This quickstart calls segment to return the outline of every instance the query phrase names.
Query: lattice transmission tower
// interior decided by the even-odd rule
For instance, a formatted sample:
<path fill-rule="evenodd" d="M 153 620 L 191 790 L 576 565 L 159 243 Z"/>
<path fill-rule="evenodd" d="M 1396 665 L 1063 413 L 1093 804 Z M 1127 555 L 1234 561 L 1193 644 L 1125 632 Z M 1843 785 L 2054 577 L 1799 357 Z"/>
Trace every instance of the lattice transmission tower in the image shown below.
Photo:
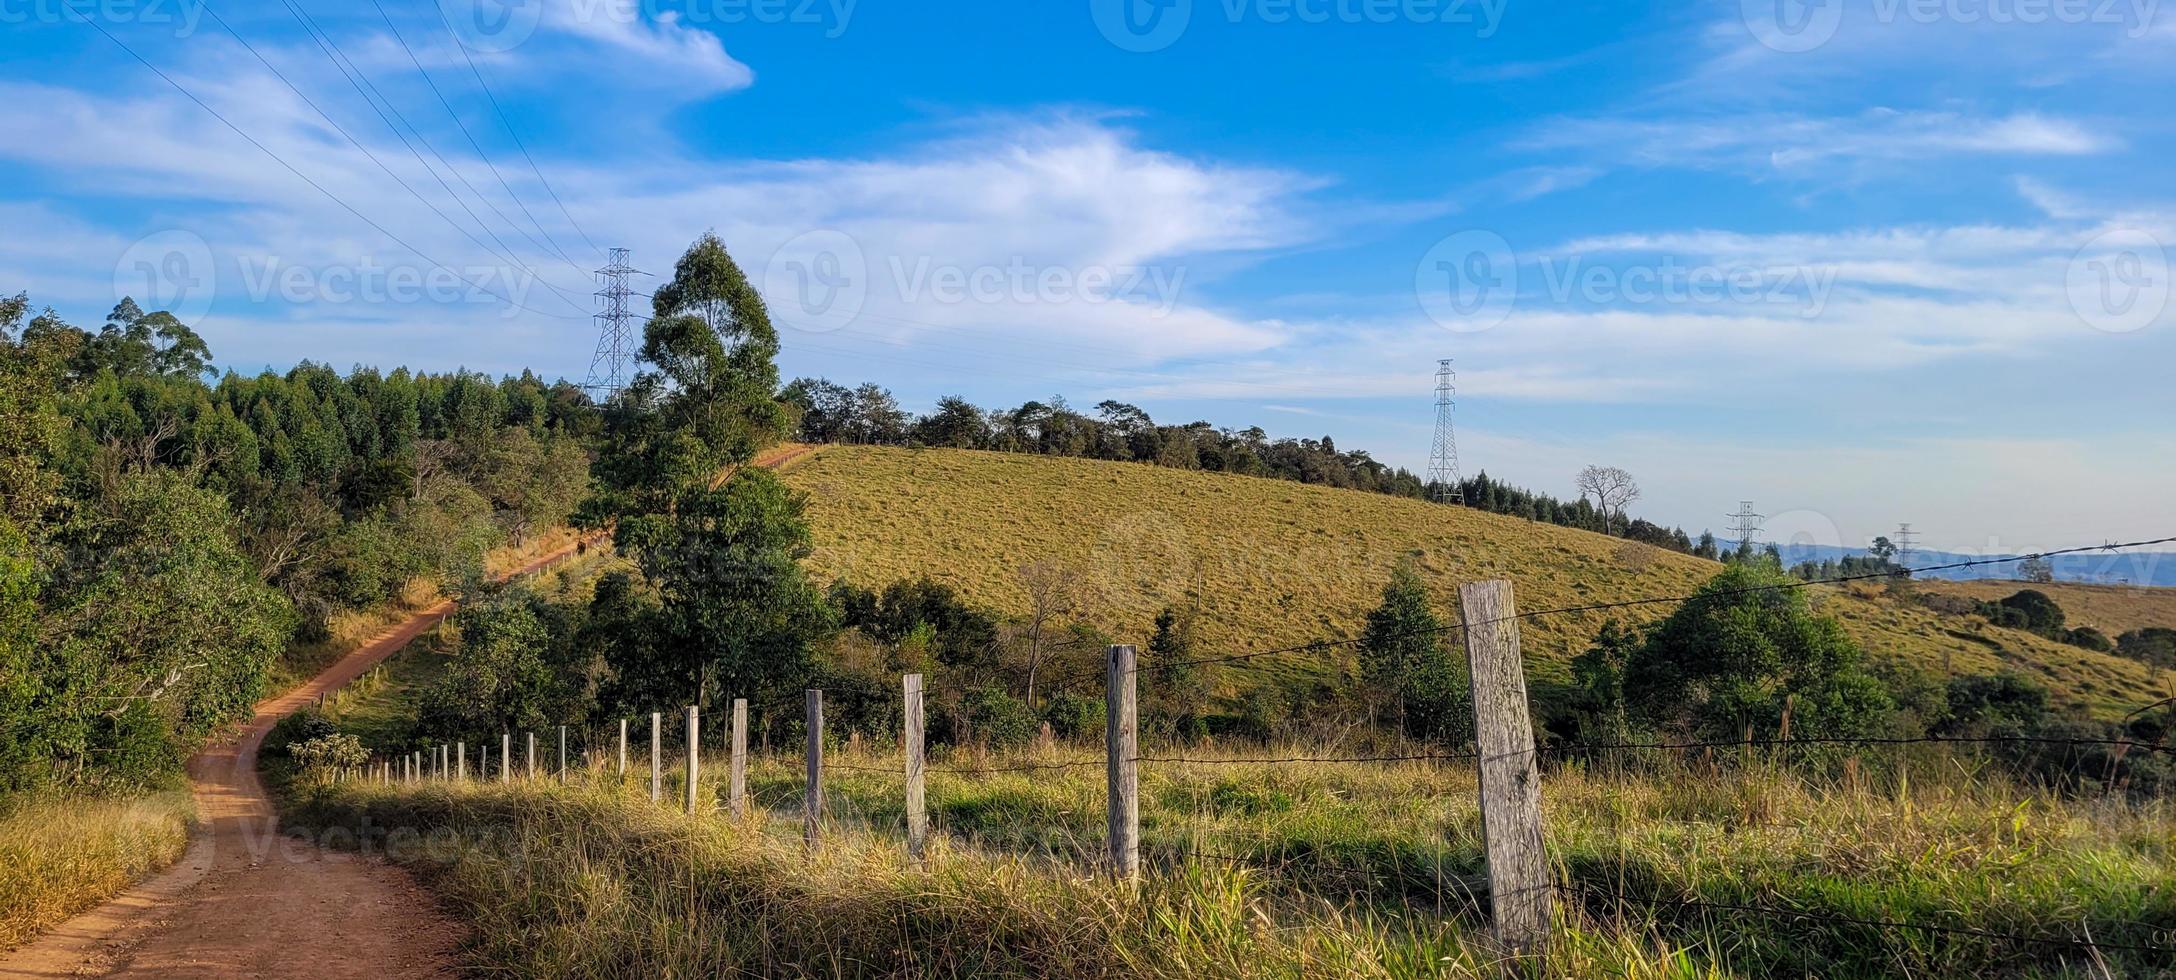
<path fill-rule="evenodd" d="M 1455 375 L 1451 366 L 1452 359 L 1439 359 L 1436 392 L 1436 425 L 1427 479 L 1432 499 L 1438 502 L 1463 504 L 1462 484 L 1453 421 L 1453 397 L 1455 389 Z"/>
<path fill-rule="evenodd" d="M 1910 523 L 1900 523 L 1895 534 L 1894 544 L 1896 548 L 1895 562 L 1900 565 L 1908 565 L 1910 556 L 1915 552 L 1916 536 Z"/>
<path fill-rule="evenodd" d="M 615 398 L 626 388 L 628 368 L 638 341 L 631 328 L 634 318 L 629 308 L 629 277 L 637 271 L 627 263 L 629 249 L 616 247 L 609 250 L 609 265 L 596 271 L 600 287 L 595 294 L 599 301 L 599 311 L 594 315 L 599 328 L 599 338 L 584 388 L 596 402 L 603 403 Z"/>
<path fill-rule="evenodd" d="M 1750 551 L 1754 535 L 1758 534 L 1762 529 L 1760 522 L 1764 515 L 1753 512 L 1753 502 L 1749 500 L 1741 500 L 1738 511 L 1728 515 L 1734 522 L 1730 529 L 1736 534 L 1741 553 Z"/>

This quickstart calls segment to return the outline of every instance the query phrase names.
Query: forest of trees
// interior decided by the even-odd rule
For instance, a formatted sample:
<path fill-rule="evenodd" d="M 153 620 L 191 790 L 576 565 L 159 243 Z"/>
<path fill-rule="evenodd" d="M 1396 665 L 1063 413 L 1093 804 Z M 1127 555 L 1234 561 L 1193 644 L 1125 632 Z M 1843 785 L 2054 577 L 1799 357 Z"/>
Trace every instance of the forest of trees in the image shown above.
<path fill-rule="evenodd" d="M 1008 409 L 983 409 L 958 396 L 944 396 L 930 413 L 914 417 L 902 409 L 890 391 L 872 382 L 850 388 L 821 378 L 798 378 L 782 392 L 797 438 L 807 442 L 956 448 L 1090 458 L 1281 479 L 1414 498 L 1430 497 L 1432 488 L 1412 472 L 1376 461 L 1366 450 L 1341 450 L 1327 434 L 1320 439 L 1270 438 L 1262 428 L 1219 428 L 1204 420 L 1181 425 L 1160 425 L 1138 406 L 1111 400 L 1099 402 L 1091 414 L 1073 409 L 1061 396 Z M 1665 528 L 1639 518 L 1626 521 L 1583 497 L 1569 501 L 1505 484 L 1481 472 L 1457 487 L 1463 504 L 1490 512 L 1613 535 L 1686 553 L 1697 553 L 1695 543 L 1681 529 Z M 1704 557 L 1718 558 L 1711 536 Z"/>
<path fill-rule="evenodd" d="M 589 462 L 583 441 L 599 421 L 579 389 L 526 376 L 497 381 L 464 372 L 436 375 L 358 368 L 345 375 L 308 362 L 283 374 L 212 376 L 212 351 L 187 324 L 124 300 L 98 329 L 80 329 L 19 295 L 0 299 L 0 721 L 0 789 L 141 784 L 171 774 L 205 734 L 253 705 L 276 658 L 294 643 L 322 637 L 332 616 L 394 599 L 412 578 L 451 584 L 478 575 L 485 550 L 565 521 L 587 490 Z"/>

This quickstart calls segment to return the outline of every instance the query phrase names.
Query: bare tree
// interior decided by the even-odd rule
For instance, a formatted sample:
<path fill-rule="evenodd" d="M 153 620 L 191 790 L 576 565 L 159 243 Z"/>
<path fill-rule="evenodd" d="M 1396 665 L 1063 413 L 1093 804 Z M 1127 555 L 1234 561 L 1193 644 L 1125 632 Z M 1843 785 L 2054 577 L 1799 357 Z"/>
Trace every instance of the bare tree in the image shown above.
<path fill-rule="evenodd" d="M 1615 533 L 1617 520 L 1623 517 L 1626 506 L 1640 496 L 1640 490 L 1630 473 L 1618 467 L 1589 465 L 1578 474 L 1575 484 L 1583 501 L 1593 496 L 1596 509 L 1604 519 L 1606 533 Z"/>
<path fill-rule="evenodd" d="M 1026 703 L 1033 707 L 1038 671 L 1060 648 L 1064 631 L 1059 622 L 1061 618 L 1074 612 L 1079 600 L 1078 588 L 1079 572 L 1072 567 L 1052 559 L 1041 559 L 1022 566 L 1017 570 L 1017 576 L 1028 597 L 1028 608 L 1020 623 L 1020 632 L 1026 651 Z"/>

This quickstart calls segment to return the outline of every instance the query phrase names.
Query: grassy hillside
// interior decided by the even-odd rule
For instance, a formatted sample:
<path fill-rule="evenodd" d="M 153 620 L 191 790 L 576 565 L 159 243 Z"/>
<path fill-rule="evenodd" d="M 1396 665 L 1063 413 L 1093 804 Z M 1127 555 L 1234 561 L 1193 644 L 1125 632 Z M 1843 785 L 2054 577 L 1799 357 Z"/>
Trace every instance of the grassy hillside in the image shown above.
<path fill-rule="evenodd" d="M 2064 608 L 2069 626 L 2092 626 L 2112 638 L 2130 630 L 2151 626 L 2176 628 L 2176 588 L 2068 583 L 2037 584 L 2015 581 L 1981 580 L 1952 582 L 1929 582 L 1923 587 L 1928 591 L 1986 601 L 2000 600 L 2022 589 L 2036 589 L 2046 594 Z"/>
<path fill-rule="evenodd" d="M 1720 568 L 1714 563 L 1587 532 L 1419 501 L 1281 481 L 1078 459 L 953 450 L 841 446 L 802 457 L 782 469 L 787 482 L 808 493 L 817 549 L 809 562 L 820 580 L 840 576 L 872 588 L 924 574 L 960 588 L 978 602 L 1017 611 L 1026 599 L 1015 572 L 1024 563 L 1049 557 L 1076 565 L 1090 598 L 1092 619 L 1116 636 L 1144 643 L 1158 608 L 1198 593 L 1205 655 L 1282 646 L 1355 633 L 1400 555 L 1413 555 L 1447 610 L 1461 580 L 1511 578 L 1523 611 L 1686 593 Z M 2040 676 L 2061 702 L 2107 714 L 2167 695 L 2142 665 L 1894 600 L 1873 589 L 1820 588 L 1816 599 L 1873 653 L 1955 672 L 1988 672 L 2007 667 Z M 1609 616 L 1643 622 L 1668 613 L 1670 604 L 1541 617 L 1527 621 L 1522 638 L 1538 682 L 1566 679 L 1566 665 Z M 1245 671 L 1292 681 L 1337 667 L 1316 654 L 1246 663 Z"/>

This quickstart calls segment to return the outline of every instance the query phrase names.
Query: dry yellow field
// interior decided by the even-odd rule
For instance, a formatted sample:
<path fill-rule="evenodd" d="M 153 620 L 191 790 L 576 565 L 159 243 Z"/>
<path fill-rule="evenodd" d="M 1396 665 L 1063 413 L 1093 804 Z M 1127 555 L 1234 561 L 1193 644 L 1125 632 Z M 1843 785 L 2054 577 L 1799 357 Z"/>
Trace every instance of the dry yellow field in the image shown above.
<path fill-rule="evenodd" d="M 2144 586 L 2077 584 L 2071 583 L 2034 584 L 2026 582 L 1985 580 L 1958 582 L 1927 582 L 1924 588 L 1930 591 L 1988 601 L 2004 598 L 2022 589 L 2038 589 L 2062 606 L 2070 626 L 2093 626 L 2113 638 L 2124 632 L 2150 626 L 2176 628 L 2176 589 Z"/>
<path fill-rule="evenodd" d="M 1464 580 L 1512 579 L 1521 611 L 1685 594 L 1720 568 L 1713 563 L 1592 533 L 1415 500 L 1280 481 L 1102 461 L 958 450 L 838 446 L 800 457 L 781 469 L 787 482 L 807 494 L 817 549 L 808 562 L 820 582 L 841 576 L 868 588 L 925 575 L 959 588 L 973 601 L 1012 613 L 1026 603 L 1016 570 L 1040 558 L 1061 561 L 1076 570 L 1089 619 L 1121 641 L 1145 643 L 1157 610 L 1197 595 L 1202 656 L 1234 653 L 1355 635 L 1400 556 L 1412 555 L 1449 615 L 1455 615 L 1455 587 Z M 2167 695 L 2140 664 L 1892 599 L 1876 590 L 1821 588 L 1815 599 L 1872 653 L 1959 672 L 1989 672 L 2006 667 L 2040 676 L 2059 702 L 2110 714 Z M 1567 663 L 1611 616 L 1642 623 L 1670 612 L 1669 603 L 1615 610 L 1539 616 L 1521 627 L 1532 673 L 1538 681 L 1564 680 Z M 1249 661 L 1245 671 L 1296 680 L 1338 669 L 1350 656 L 1342 651 Z"/>

